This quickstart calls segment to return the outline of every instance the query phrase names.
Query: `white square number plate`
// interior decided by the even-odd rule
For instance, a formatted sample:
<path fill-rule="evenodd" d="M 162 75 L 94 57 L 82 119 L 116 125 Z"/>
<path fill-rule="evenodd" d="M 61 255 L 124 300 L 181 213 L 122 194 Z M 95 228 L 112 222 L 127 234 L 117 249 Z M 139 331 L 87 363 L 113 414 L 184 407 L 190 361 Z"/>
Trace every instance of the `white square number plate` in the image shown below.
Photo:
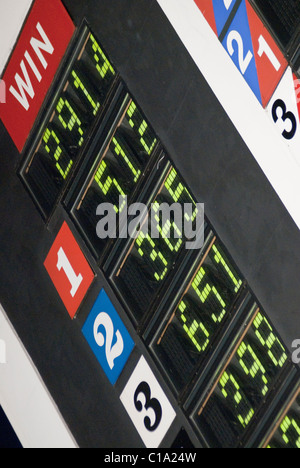
<path fill-rule="evenodd" d="M 125 388 L 120 398 L 139 434 L 147 448 L 156 448 L 160 445 L 176 416 L 175 412 L 150 368 L 143 356 L 138 363 Z"/>

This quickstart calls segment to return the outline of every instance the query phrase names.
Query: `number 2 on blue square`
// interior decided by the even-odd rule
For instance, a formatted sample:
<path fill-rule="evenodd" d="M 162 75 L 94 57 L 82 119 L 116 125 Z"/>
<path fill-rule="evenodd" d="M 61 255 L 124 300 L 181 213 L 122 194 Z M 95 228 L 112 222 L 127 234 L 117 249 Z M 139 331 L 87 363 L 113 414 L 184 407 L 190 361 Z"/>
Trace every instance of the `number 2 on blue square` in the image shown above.
<path fill-rule="evenodd" d="M 224 47 L 227 51 L 238 69 L 256 96 L 260 103 L 262 102 L 258 77 L 255 58 L 252 41 L 252 38 L 248 18 L 245 0 L 243 0 L 222 43 Z"/>
<path fill-rule="evenodd" d="M 112 385 L 115 384 L 123 369 L 134 347 L 134 343 L 126 328 L 116 311 L 105 291 L 102 290 L 95 303 L 93 308 L 84 325 L 82 332 L 109 380 Z"/>

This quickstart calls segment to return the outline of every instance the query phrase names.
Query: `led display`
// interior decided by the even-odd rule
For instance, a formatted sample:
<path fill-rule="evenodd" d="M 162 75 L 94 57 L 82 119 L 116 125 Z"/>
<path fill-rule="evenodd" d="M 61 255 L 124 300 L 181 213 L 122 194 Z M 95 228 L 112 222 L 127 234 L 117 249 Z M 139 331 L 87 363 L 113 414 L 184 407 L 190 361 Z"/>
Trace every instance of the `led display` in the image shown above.
<path fill-rule="evenodd" d="M 232 263 L 226 255 L 220 242 L 214 237 L 200 263 L 197 267 L 189 284 L 175 309 L 168 318 L 168 322 L 160 332 L 159 338 L 156 342 L 154 348 L 177 390 L 181 391 L 194 374 L 195 367 L 215 342 L 216 335 L 223 327 L 242 288 L 243 282 Z"/>
<path fill-rule="evenodd" d="M 267 448 L 300 448 L 300 396 L 298 390 L 297 396 L 294 400 L 289 409 L 281 420 L 278 426 L 267 445 Z"/>
<path fill-rule="evenodd" d="M 251 307 L 256 302 L 248 285 L 207 219 L 203 246 L 190 253 L 187 246 L 199 228 L 198 223 L 199 206 L 191 194 L 191 190 L 169 158 L 138 102 L 122 80 L 94 34 L 85 27 L 61 78 L 48 109 L 44 109 L 44 119 L 36 129 L 33 142 L 20 174 L 47 221 L 60 201 L 89 247 L 139 333 L 150 346 L 149 350 L 160 365 L 171 389 L 193 423 L 199 437 L 212 447 L 237 447 L 245 445 L 273 401 L 285 370 L 290 370 L 287 350 L 265 314 L 257 305 L 251 311 L 251 319 L 245 303 L 251 296 Z M 269 447 L 299 447 L 300 433 L 299 394 L 289 406 L 281 420 L 267 443 Z M 299 7 L 292 1 L 282 16 L 277 2 L 255 0 L 256 5 L 280 36 L 281 43 L 290 41 L 285 29 L 293 30 L 293 15 L 300 15 Z M 109 204 L 117 220 L 115 234 L 100 239 L 97 229 L 101 217 L 97 208 Z M 138 218 L 128 217 L 128 205 L 136 202 L 145 203 L 146 211 Z M 123 237 L 121 219 L 135 223 L 132 238 Z M 193 445 L 182 430 L 173 445 L 180 447 Z M 169 210 L 169 218 L 164 217 L 164 206 Z M 181 207 L 179 218 L 174 206 Z M 203 382 L 208 385 L 200 396 Z M 184 229 L 188 223 L 191 228 L 189 233 Z"/>
<path fill-rule="evenodd" d="M 157 146 L 158 141 L 153 131 L 142 113 L 132 98 L 127 97 L 125 105 L 117 112 L 121 116 L 116 127 L 110 136 L 105 141 L 104 145 L 92 161 L 92 169 L 86 183 L 81 188 L 74 212 L 75 217 L 79 223 L 82 230 L 98 256 L 103 252 L 103 248 L 112 237 L 100 238 L 95 229 L 100 218 L 96 215 L 98 205 L 108 203 L 112 205 L 117 215 L 117 225 L 120 215 L 125 211 L 125 207 L 139 198 L 140 193 L 135 195 L 135 190 L 145 178 L 145 170 Z"/>
<path fill-rule="evenodd" d="M 134 318 L 139 321 L 143 318 L 166 283 L 170 274 L 174 269 L 174 264 L 179 258 L 181 253 L 185 251 L 185 236 L 182 230 L 183 221 L 179 226 L 176 219 L 169 218 L 165 225 L 160 207 L 166 203 L 170 206 L 175 203 L 183 207 L 182 216 L 193 220 L 197 213 L 197 206 L 181 177 L 174 167 L 170 167 L 158 192 L 154 196 L 150 204 L 155 214 L 155 222 L 158 233 L 157 238 L 151 237 L 151 229 L 142 229 L 126 254 L 121 267 L 113 280 L 121 293 Z M 184 212 L 184 204 L 189 204 L 192 208 L 191 212 Z"/>
<path fill-rule="evenodd" d="M 196 414 L 196 422 L 206 436 L 211 446 L 216 447 L 238 447 L 242 440 L 247 436 L 247 432 L 256 419 L 259 411 L 266 402 L 268 396 L 278 381 L 282 370 L 288 359 L 287 351 L 267 318 L 262 311 L 258 309 L 250 326 L 240 341 L 232 357 L 223 370 L 205 403 Z"/>
<path fill-rule="evenodd" d="M 68 181 L 95 120 L 105 102 L 112 84 L 116 76 L 116 72 L 93 34 L 89 32 L 78 56 L 73 60 L 68 68 L 69 72 L 61 87 L 62 90 L 51 106 L 50 116 L 37 131 L 41 138 L 30 153 L 23 176 L 42 212 L 48 218 L 61 192 Z"/>

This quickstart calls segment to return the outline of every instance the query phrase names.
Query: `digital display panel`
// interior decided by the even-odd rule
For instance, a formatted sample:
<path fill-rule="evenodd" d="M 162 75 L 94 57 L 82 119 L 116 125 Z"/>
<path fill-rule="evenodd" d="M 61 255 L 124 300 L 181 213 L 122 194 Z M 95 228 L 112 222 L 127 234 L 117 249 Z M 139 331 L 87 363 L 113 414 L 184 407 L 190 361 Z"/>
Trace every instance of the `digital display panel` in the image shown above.
<path fill-rule="evenodd" d="M 280 422 L 268 443 L 266 447 L 269 448 L 300 448 L 300 391 L 298 391 L 296 398 L 292 399 L 292 404 L 290 405 L 288 410 L 285 414 L 283 418 L 281 418 Z"/>
<path fill-rule="evenodd" d="M 167 173 L 159 190 L 152 199 L 151 204 L 155 212 L 155 222 L 158 234 L 157 238 L 151 237 L 150 219 L 146 221 L 139 234 L 126 252 L 125 257 L 117 273 L 113 279 L 126 304 L 135 320 L 139 323 L 147 313 L 169 278 L 170 274 L 174 269 L 175 263 L 179 261 L 180 255 L 185 252 L 185 236 L 182 230 L 183 221 L 180 226 L 176 219 L 169 218 L 164 225 L 163 215 L 159 208 L 164 204 L 171 205 L 175 203 L 182 207 L 182 217 L 195 218 L 198 211 L 196 204 L 178 172 L 168 163 Z M 188 214 L 184 212 L 184 204 L 189 204 L 192 209 Z"/>
<path fill-rule="evenodd" d="M 99 257 L 111 237 L 102 238 L 97 235 L 96 227 L 100 217 L 96 215 L 98 205 L 105 203 L 112 204 L 117 215 L 116 224 L 119 225 L 119 217 L 124 212 L 127 205 L 137 200 L 140 195 L 138 188 L 145 179 L 145 171 L 158 144 L 156 136 L 139 108 L 131 97 L 127 96 L 125 104 L 119 111 L 119 116 L 117 126 L 112 132 L 108 132 L 108 137 L 93 161 L 91 173 L 81 190 L 73 213 L 83 232 Z M 115 237 L 120 233 L 116 232 Z"/>
<path fill-rule="evenodd" d="M 36 201 L 42 210 L 45 217 L 49 216 L 59 196 L 70 177 L 75 166 L 82 148 L 96 119 L 106 100 L 115 78 L 116 72 L 93 33 L 87 32 L 80 43 L 76 58 L 67 68 L 68 74 L 61 87 L 61 91 L 54 101 L 51 108 L 50 116 L 37 132 L 41 137 L 27 159 L 27 163 L 22 175 Z"/>
<path fill-rule="evenodd" d="M 216 337 L 223 328 L 241 290 L 243 281 L 224 251 L 223 245 L 214 237 L 196 270 L 191 280 L 174 311 L 167 317 L 168 321 L 158 333 L 159 339 L 155 339 L 154 350 L 172 381 L 179 393 L 193 376 L 196 368 L 215 343 Z"/>
<path fill-rule="evenodd" d="M 199 390 L 196 383 L 200 370 L 206 366 L 208 379 L 212 378 L 210 393 L 203 397 L 192 417 L 208 444 L 213 447 L 241 447 L 253 433 L 265 408 L 269 408 L 288 360 L 287 351 L 266 316 L 255 306 L 253 319 L 245 331 L 240 333 L 236 347 L 232 343 L 230 358 L 224 358 L 216 374 L 216 367 L 209 360 L 218 346 L 227 347 L 228 328 L 234 334 L 231 318 L 235 318 L 243 291 L 250 293 L 246 283 L 227 254 L 224 246 L 212 230 L 207 229 L 204 248 L 186 277 L 183 273 L 195 255 L 188 256 L 185 234 L 174 215 L 168 223 L 164 220 L 161 209 L 163 205 L 179 204 L 182 208 L 182 219 L 195 220 L 198 210 L 189 188 L 166 155 L 148 120 L 135 100 L 125 86 L 115 86 L 118 74 L 104 50 L 93 34 L 85 28 L 84 34 L 80 37 L 71 61 L 66 64 L 65 71 L 43 123 L 36 130 L 36 138 L 22 171 L 22 176 L 45 217 L 49 218 L 71 178 L 72 183 L 64 208 L 70 211 L 82 235 L 99 258 L 111 246 L 111 253 L 105 273 L 129 314 L 139 326 L 139 333 L 148 326 L 147 319 L 151 310 L 155 315 L 163 300 L 166 309 L 150 349 L 163 367 L 171 385 L 181 396 L 180 405 L 185 404 L 190 417 L 193 409 L 189 403 Z M 96 229 L 99 219 L 97 208 L 100 204 L 109 203 L 119 218 L 123 214 L 126 204 L 146 200 L 149 215 L 151 204 L 158 236 L 150 235 L 149 218 L 139 222 L 139 231 L 134 240 L 112 246 L 111 240 L 98 238 Z M 268 443 L 270 447 L 297 446 L 299 437 L 298 396 Z M 273 28 L 277 3 L 255 1 Z M 297 5 L 292 2 L 294 12 L 287 8 L 285 14 L 289 17 L 280 21 L 292 21 L 293 14 L 298 14 Z M 72 176 L 84 155 L 86 163 L 73 180 Z M 174 291 L 177 284 L 180 291 L 175 301 L 167 291 Z M 180 447 L 185 445 L 185 434 L 174 443 Z M 195 385 L 191 396 L 184 391 Z M 192 205 L 192 212 L 185 211 L 186 204 Z M 120 94 L 124 100 L 120 105 Z"/>
<path fill-rule="evenodd" d="M 238 447 L 243 440 L 244 444 L 247 432 L 251 427 L 251 423 L 258 425 L 258 413 L 265 404 L 271 391 L 279 380 L 281 372 L 288 360 L 288 352 L 267 318 L 261 310 L 257 310 L 253 320 L 242 337 L 230 360 L 226 365 L 205 402 L 197 412 L 195 419 L 197 424 L 209 442 L 211 447 L 231 448 Z"/>

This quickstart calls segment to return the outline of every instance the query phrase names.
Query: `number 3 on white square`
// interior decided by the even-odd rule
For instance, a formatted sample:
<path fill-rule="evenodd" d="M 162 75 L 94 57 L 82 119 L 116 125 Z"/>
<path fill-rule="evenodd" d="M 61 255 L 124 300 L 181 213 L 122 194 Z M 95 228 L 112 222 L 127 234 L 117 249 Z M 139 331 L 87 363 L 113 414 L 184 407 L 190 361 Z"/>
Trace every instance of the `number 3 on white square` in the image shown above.
<path fill-rule="evenodd" d="M 125 388 L 120 398 L 125 408 L 143 441 L 147 448 L 157 448 L 161 443 L 175 419 L 176 415 L 174 410 L 146 361 L 143 356 L 138 363 Z"/>

